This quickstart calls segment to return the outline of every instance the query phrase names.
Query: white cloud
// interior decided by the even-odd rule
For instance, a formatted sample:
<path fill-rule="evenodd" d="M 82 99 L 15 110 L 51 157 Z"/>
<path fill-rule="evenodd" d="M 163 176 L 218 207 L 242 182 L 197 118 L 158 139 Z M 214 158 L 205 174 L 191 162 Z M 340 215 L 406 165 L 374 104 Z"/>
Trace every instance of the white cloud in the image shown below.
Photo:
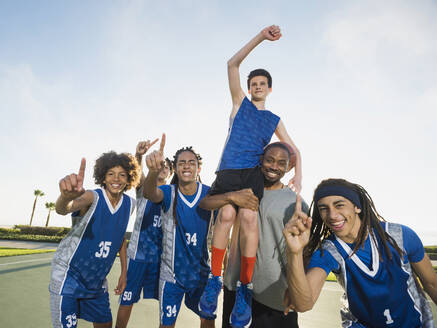
<path fill-rule="evenodd" d="M 353 64 L 358 64 L 363 61 L 357 59 L 367 58 L 368 62 L 372 64 L 378 64 L 380 56 L 390 57 L 395 61 L 398 57 L 421 56 L 426 56 L 437 51 L 437 45 L 433 42 L 437 28 L 435 17 L 437 13 L 437 5 L 431 1 L 412 2 L 408 1 L 367 1 L 365 2 L 350 2 L 347 6 L 336 11 L 327 19 L 328 28 L 325 34 L 326 40 L 343 59 Z"/>

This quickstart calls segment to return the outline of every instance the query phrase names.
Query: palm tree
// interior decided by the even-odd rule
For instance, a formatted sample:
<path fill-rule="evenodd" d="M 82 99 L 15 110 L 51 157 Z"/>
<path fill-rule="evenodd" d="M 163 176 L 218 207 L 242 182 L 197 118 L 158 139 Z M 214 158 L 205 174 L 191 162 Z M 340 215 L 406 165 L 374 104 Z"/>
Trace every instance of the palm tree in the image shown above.
<path fill-rule="evenodd" d="M 45 227 L 49 226 L 48 225 L 51 212 L 51 211 L 55 209 L 55 203 L 51 202 L 46 202 L 45 205 L 45 207 L 49 210 L 48 215 L 46 221 Z"/>
<path fill-rule="evenodd" d="M 37 199 L 39 197 L 41 197 L 45 195 L 43 191 L 39 190 L 34 190 L 35 199 L 34 202 L 31 216 L 30 223 L 29 225 L 31 226 L 33 218 L 36 205 Z"/>

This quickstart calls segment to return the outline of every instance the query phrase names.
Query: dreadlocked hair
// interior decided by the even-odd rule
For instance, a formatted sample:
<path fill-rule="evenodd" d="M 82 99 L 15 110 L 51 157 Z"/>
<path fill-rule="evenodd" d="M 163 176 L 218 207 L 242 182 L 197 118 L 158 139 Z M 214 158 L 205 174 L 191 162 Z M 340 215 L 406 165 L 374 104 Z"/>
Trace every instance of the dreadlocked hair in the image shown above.
<path fill-rule="evenodd" d="M 360 247 L 364 248 L 365 241 L 369 233 L 374 240 L 376 240 L 375 232 L 381 241 L 388 258 L 392 261 L 392 253 L 388 247 L 388 243 L 393 246 L 402 259 L 403 252 L 392 237 L 382 229 L 380 222 L 385 220 L 377 211 L 371 197 L 363 187 L 357 184 L 351 183 L 343 179 L 328 179 L 322 181 L 317 187 L 314 193 L 314 196 L 319 189 L 326 186 L 339 185 L 350 189 L 358 194 L 362 206 L 361 211 L 358 215 L 361 221 L 361 224 L 355 244 L 352 255 L 356 253 Z M 313 221 L 310 233 L 310 241 L 304 251 L 304 258 L 310 257 L 315 250 L 320 247 L 323 241 L 333 233 L 325 224 L 322 219 L 317 206 L 314 202 L 314 197 L 310 207 L 310 211 Z M 380 245 L 377 246 L 380 259 L 382 262 L 382 257 Z M 320 252 L 323 252 L 322 247 Z"/>
<path fill-rule="evenodd" d="M 173 162 L 167 157 L 166 156 L 165 160 L 169 168 L 169 176 L 170 176 L 174 173 L 174 169 Z"/>
<path fill-rule="evenodd" d="M 174 221 L 176 225 L 178 224 L 177 213 L 176 209 L 177 205 L 178 194 L 179 186 L 179 181 L 178 177 L 176 173 L 177 167 L 177 162 L 180 154 L 187 151 L 193 153 L 197 161 L 198 165 L 198 167 L 201 167 L 202 163 L 202 157 L 197 153 L 193 150 L 192 146 L 188 146 L 190 147 L 185 147 L 178 149 L 173 157 L 172 167 L 173 165 L 174 173 L 172 179 L 170 183 L 171 184 L 175 186 L 175 193 L 173 205 L 173 215 Z M 199 175 L 198 174 L 196 180 L 201 183 L 201 180 Z"/>

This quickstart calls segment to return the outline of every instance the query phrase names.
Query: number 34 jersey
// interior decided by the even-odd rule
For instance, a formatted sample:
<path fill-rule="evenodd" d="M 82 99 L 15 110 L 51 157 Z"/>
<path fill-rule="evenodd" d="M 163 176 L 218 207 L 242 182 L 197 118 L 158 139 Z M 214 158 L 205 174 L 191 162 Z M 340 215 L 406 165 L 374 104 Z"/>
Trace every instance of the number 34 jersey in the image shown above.
<path fill-rule="evenodd" d="M 86 298 L 95 297 L 103 293 L 107 288 L 106 277 L 110 270 L 123 241 L 129 218 L 134 208 L 134 202 L 128 195 L 123 194 L 115 209 L 111 204 L 105 191 L 101 189 L 93 190 L 94 200 L 87 212 L 73 227 L 67 236 L 61 241 L 53 258 L 49 288 L 50 292 L 63 295 L 67 295 L 79 298 Z"/>
<path fill-rule="evenodd" d="M 180 190 L 175 193 L 175 185 L 165 185 L 159 187 L 164 192 L 162 221 L 163 235 L 160 275 L 160 279 L 174 283 L 176 282 L 188 289 L 197 287 L 202 278 L 207 279 L 209 271 L 207 244 L 207 236 L 211 216 L 211 212 L 198 207 L 199 201 L 207 194 L 209 187 L 198 182 L 196 194 L 192 195 L 183 195 Z M 176 220 L 173 214 L 173 206 L 177 196 L 176 211 Z"/>

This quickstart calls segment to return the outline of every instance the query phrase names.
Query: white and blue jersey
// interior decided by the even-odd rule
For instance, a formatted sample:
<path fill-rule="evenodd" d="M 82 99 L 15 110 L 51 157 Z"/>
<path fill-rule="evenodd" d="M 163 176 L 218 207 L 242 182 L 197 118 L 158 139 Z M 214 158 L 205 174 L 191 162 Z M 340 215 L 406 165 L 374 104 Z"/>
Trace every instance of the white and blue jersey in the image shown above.
<path fill-rule="evenodd" d="M 346 243 L 333 234 L 322 243 L 323 257 L 319 249 L 313 254 L 308 268 L 319 267 L 325 270 L 328 275 L 332 270 L 337 277 L 337 281 L 344 287 L 349 311 L 344 309 L 341 310 L 343 327 L 402 327 L 406 328 L 417 327 L 433 327 L 432 313 L 424 295 L 422 291 L 418 289 L 414 280 L 410 263 L 420 262 L 424 256 L 423 246 L 417 235 L 409 227 L 391 223 L 381 222 L 382 226 L 395 241 L 405 254 L 402 259 L 393 247 L 389 244 L 393 257 L 390 261 L 379 237 L 373 238 L 369 234 L 364 246 L 351 256 L 354 245 Z M 378 252 L 378 247 L 381 253 L 381 261 Z"/>
<path fill-rule="evenodd" d="M 219 164 L 217 171 L 232 169 L 243 169 L 252 168 L 258 166 L 260 161 L 260 156 L 264 153 L 264 148 L 270 141 L 275 131 L 280 120 L 278 116 L 267 110 L 258 110 L 254 104 L 245 96 L 235 117 L 230 119 L 230 124 L 225 145 Z"/>
<path fill-rule="evenodd" d="M 106 291 L 106 277 L 110 270 L 123 241 L 129 218 L 134 208 L 134 201 L 124 193 L 114 209 L 105 191 L 101 189 L 93 190 L 94 199 L 89 209 L 60 243 L 52 260 L 51 277 L 49 288 L 51 293 L 78 298 L 90 298 L 97 297 Z"/>
<path fill-rule="evenodd" d="M 136 197 L 137 215 L 133 230 L 127 251 L 128 259 L 127 284 L 125 289 L 119 300 L 120 305 L 131 305 L 140 299 L 141 289 L 143 292 L 143 298 L 151 298 L 158 299 L 159 276 L 160 260 L 162 249 L 162 238 L 161 215 L 162 208 L 160 204 L 156 204 L 144 198 L 142 188 L 138 188 Z"/>
<path fill-rule="evenodd" d="M 164 192 L 164 197 L 162 202 L 163 212 L 162 217 L 163 239 L 163 248 L 161 260 L 160 279 L 168 282 L 177 283 L 187 289 L 195 288 L 199 285 L 199 281 L 206 280 L 210 269 L 208 263 L 207 238 L 211 212 L 198 207 L 199 201 L 207 194 L 209 187 L 197 182 L 197 192 L 193 195 L 184 195 L 178 189 L 176 210 L 177 216 L 177 224 L 173 216 L 173 207 L 175 195 L 175 185 L 165 185 L 158 187 Z"/>
<path fill-rule="evenodd" d="M 151 263 L 159 262 L 162 250 L 162 238 L 161 215 L 161 205 L 153 203 L 145 198 L 143 196 L 142 188 L 137 190 L 137 197 L 136 201 L 137 215 L 127 252 L 128 257 L 136 261 Z"/>

